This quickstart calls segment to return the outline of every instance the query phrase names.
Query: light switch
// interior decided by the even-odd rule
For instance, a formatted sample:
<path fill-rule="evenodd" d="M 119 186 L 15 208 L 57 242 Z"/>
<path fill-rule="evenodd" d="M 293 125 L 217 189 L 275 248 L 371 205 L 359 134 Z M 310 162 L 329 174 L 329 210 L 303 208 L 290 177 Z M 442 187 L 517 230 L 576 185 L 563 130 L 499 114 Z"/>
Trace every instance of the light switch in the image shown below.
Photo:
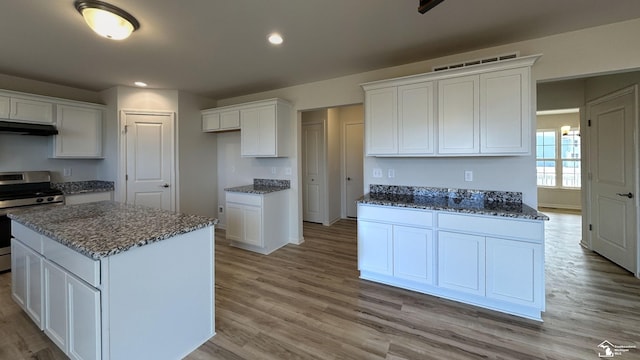
<path fill-rule="evenodd" d="M 393 169 L 388 169 L 388 178 L 394 178 L 395 176 L 395 170 Z"/>
<path fill-rule="evenodd" d="M 66 177 L 70 177 L 72 174 L 72 169 L 70 168 L 64 168 L 63 171 L 63 176 Z"/>
<path fill-rule="evenodd" d="M 468 182 L 474 181 L 473 180 L 473 171 L 468 171 L 468 170 L 464 172 L 464 180 Z"/>

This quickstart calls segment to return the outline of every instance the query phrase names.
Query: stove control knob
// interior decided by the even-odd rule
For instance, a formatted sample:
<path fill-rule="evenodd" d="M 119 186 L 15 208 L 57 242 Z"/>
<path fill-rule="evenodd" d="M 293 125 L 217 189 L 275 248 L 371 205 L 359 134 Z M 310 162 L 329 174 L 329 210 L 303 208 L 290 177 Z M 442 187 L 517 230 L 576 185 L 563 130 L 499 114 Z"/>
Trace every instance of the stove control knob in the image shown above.
<path fill-rule="evenodd" d="M 47 200 L 49 202 L 53 201 L 55 199 L 52 197 L 48 197 Z"/>
<path fill-rule="evenodd" d="M 44 201 L 44 199 L 42 198 L 37 198 L 36 201 L 38 203 L 40 203 Z"/>

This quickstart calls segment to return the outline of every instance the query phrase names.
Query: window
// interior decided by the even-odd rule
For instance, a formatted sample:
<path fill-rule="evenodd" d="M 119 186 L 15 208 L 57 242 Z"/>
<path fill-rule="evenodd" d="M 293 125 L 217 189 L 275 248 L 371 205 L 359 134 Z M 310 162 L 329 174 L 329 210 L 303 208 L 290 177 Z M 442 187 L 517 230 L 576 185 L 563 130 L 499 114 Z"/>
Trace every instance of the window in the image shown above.
<path fill-rule="evenodd" d="M 560 135 L 559 129 L 551 129 L 547 130 L 538 130 L 536 138 L 536 152 L 537 186 L 550 187 L 581 188 L 581 169 L 580 134 L 578 129 L 571 129 L 567 135 Z"/>
<path fill-rule="evenodd" d="M 554 130 L 537 131 L 536 149 L 537 185 L 539 186 L 556 186 L 556 131 Z"/>

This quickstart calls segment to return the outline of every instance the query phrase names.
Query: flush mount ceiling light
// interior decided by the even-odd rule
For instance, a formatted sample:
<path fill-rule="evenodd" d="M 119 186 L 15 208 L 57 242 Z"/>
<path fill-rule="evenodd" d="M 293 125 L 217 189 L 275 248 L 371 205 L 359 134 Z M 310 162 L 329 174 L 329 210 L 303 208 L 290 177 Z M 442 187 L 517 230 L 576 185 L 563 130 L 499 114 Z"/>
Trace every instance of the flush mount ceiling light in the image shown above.
<path fill-rule="evenodd" d="M 139 87 L 147 87 L 148 85 L 147 83 L 140 81 L 135 81 L 134 84 L 135 85 Z"/>
<path fill-rule="evenodd" d="M 125 11 L 113 5 L 98 0 L 82 1 L 79 0 L 74 3 L 75 7 L 82 15 L 89 27 L 95 32 L 101 36 L 115 40 L 119 40 L 126 39 L 134 31 L 140 28 L 140 23 L 131 15 Z"/>
<path fill-rule="evenodd" d="M 273 33 L 268 36 L 268 40 L 271 44 L 278 45 L 282 44 L 283 43 L 283 39 L 281 35 L 277 33 Z"/>

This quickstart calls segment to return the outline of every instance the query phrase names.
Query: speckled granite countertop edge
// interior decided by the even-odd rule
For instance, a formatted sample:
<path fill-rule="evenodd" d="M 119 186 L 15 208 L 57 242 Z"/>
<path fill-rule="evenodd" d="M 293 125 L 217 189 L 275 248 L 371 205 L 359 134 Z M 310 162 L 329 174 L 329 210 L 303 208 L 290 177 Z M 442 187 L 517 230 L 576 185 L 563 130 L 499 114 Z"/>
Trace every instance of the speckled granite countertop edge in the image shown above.
<path fill-rule="evenodd" d="M 535 210 L 535 209 L 523 204 L 523 212 L 521 213 L 508 211 L 470 208 L 455 208 L 444 206 L 434 206 L 418 204 L 413 204 L 402 202 L 397 202 L 367 199 L 362 198 L 357 201 L 360 204 L 406 208 L 425 210 L 451 212 L 457 213 L 472 214 L 492 216 L 513 218 L 533 220 L 549 220 L 548 216 Z"/>
<path fill-rule="evenodd" d="M 251 194 L 266 194 L 274 192 L 286 190 L 290 189 L 290 180 L 268 179 L 254 179 L 253 184 L 233 187 L 225 188 L 224 191 L 231 192 Z"/>
<path fill-rule="evenodd" d="M 172 237 L 216 225 L 218 220 L 195 215 L 183 214 L 177 214 L 162 210 L 122 204 L 111 201 L 102 201 L 93 203 L 53 207 L 42 210 L 36 209 L 15 212 L 8 215 L 11 219 L 84 255 L 95 260 L 118 254 L 128 250 L 168 239 Z M 122 220 L 116 219 L 105 225 L 104 216 L 114 216 L 121 211 L 125 213 L 121 215 Z M 118 233 L 123 233 L 127 235 L 118 238 Z M 124 223 L 119 226 L 113 226 L 120 221 Z"/>

